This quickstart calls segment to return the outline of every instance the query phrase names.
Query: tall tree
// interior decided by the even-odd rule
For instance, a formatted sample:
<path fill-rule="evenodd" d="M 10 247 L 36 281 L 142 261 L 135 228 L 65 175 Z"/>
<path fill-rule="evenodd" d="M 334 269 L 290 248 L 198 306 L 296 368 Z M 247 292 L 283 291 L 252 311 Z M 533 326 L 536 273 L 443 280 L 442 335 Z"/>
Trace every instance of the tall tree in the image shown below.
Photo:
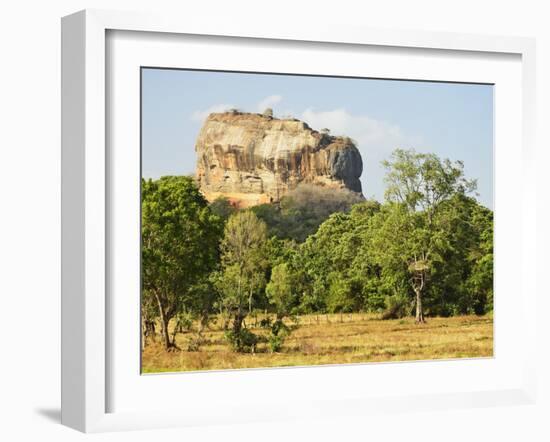
<path fill-rule="evenodd" d="M 221 246 L 222 256 L 222 268 L 217 281 L 217 286 L 222 296 L 222 304 L 229 312 L 233 318 L 232 335 L 237 349 L 241 348 L 240 338 L 243 320 L 252 310 L 255 294 L 265 287 L 265 275 L 267 264 L 265 255 L 266 233 L 267 229 L 265 223 L 257 218 L 253 211 L 243 211 L 231 215 L 226 224 Z"/>
<path fill-rule="evenodd" d="M 372 250 L 367 240 L 370 220 L 380 209 L 380 204 L 375 201 L 364 201 L 354 205 L 349 213 L 333 213 L 300 247 L 302 265 L 301 268 L 308 283 L 301 299 L 301 310 L 305 312 L 321 311 L 336 312 L 348 312 L 371 308 L 377 301 L 369 298 L 372 293 L 376 292 L 376 281 L 377 277 L 373 259 L 371 259 Z"/>
<path fill-rule="evenodd" d="M 489 312 L 493 310 L 493 212 L 490 210 L 474 202 L 469 224 L 473 231 L 473 236 L 477 239 L 469 249 L 467 258 L 471 268 L 466 284 L 471 296 L 471 303 L 474 313 L 481 314 Z"/>
<path fill-rule="evenodd" d="M 297 298 L 294 289 L 293 276 L 290 267 L 287 263 L 282 263 L 275 266 L 272 270 L 270 280 L 266 287 L 266 292 L 269 302 L 275 309 L 277 321 L 281 321 L 287 316 L 291 314 L 291 310 L 295 306 Z"/>
<path fill-rule="evenodd" d="M 349 267 L 349 261 L 346 254 L 340 253 L 339 246 L 342 237 L 347 234 L 353 227 L 350 223 L 348 214 L 342 213 L 334 213 L 320 226 L 316 233 L 308 237 L 306 241 L 301 245 L 301 252 L 303 256 L 303 266 L 309 282 L 309 287 L 302 299 L 302 312 L 326 312 L 328 308 L 328 298 L 330 283 L 329 276 L 343 271 Z"/>
<path fill-rule="evenodd" d="M 437 215 L 442 204 L 456 195 L 463 195 L 476 191 L 476 180 L 467 180 L 464 176 L 464 167 L 462 161 L 452 162 L 448 159 L 442 160 L 434 154 L 417 153 L 413 150 L 404 150 L 398 149 L 393 152 L 391 160 L 382 162 L 387 171 L 385 179 L 387 186 L 385 197 L 391 204 L 378 238 L 378 250 L 382 261 L 391 262 L 395 265 L 401 261 L 401 270 L 404 265 L 410 276 L 410 284 L 415 294 L 416 310 L 416 323 L 424 322 L 424 317 L 422 301 L 434 263 L 441 260 L 445 249 L 448 245 L 448 236 L 443 224 L 438 222 Z"/>
<path fill-rule="evenodd" d="M 284 322 L 284 318 L 290 315 L 297 303 L 297 295 L 296 288 L 300 285 L 295 283 L 295 279 L 289 264 L 285 263 L 281 263 L 273 267 L 270 280 L 266 287 L 266 293 L 268 301 L 275 310 L 276 316 L 275 322 L 271 325 L 271 332 L 268 338 L 269 346 L 274 353 L 280 350 L 287 336 L 290 334 L 291 330 Z"/>
<path fill-rule="evenodd" d="M 194 286 L 202 281 L 215 267 L 219 258 L 219 243 L 223 226 L 221 219 L 210 211 L 206 202 L 191 177 L 163 177 L 157 181 L 142 180 L 142 297 L 150 296 L 157 305 L 162 328 L 163 341 L 166 350 L 175 346 L 168 332 L 170 320 L 184 307 L 194 308 L 191 294 Z M 149 299 L 143 304 L 148 305 Z"/>

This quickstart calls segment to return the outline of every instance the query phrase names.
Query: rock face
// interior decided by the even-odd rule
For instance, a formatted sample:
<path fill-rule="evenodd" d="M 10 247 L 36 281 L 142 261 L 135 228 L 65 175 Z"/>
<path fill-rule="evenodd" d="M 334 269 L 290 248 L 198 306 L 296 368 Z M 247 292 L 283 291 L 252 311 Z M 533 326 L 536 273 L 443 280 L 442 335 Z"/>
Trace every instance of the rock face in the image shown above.
<path fill-rule="evenodd" d="M 277 119 L 268 115 L 233 112 L 213 113 L 208 116 L 199 134 L 195 147 L 197 155 L 196 176 L 204 196 L 210 201 L 222 195 L 241 207 L 245 207 L 268 202 L 278 201 L 287 192 L 301 183 L 311 183 L 331 189 L 346 188 L 358 193 L 362 192 L 360 178 L 363 168 L 361 155 L 351 139 L 344 137 L 334 137 L 325 132 L 321 133 L 312 129 L 304 122 L 293 119 Z"/>

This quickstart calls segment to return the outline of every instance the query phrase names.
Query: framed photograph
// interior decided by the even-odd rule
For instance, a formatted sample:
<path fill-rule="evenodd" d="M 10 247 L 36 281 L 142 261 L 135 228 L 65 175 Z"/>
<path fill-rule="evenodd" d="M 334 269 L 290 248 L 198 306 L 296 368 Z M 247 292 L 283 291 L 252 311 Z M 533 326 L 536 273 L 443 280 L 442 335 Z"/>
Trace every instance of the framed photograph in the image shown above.
<path fill-rule="evenodd" d="M 62 19 L 62 423 L 85 432 L 322 417 L 416 410 L 531 403 L 536 394 L 534 350 L 536 290 L 530 258 L 535 247 L 534 178 L 534 43 L 531 39 L 345 28 L 274 27 L 244 23 L 218 24 L 194 18 L 179 19 L 102 11 L 83 11 Z"/>

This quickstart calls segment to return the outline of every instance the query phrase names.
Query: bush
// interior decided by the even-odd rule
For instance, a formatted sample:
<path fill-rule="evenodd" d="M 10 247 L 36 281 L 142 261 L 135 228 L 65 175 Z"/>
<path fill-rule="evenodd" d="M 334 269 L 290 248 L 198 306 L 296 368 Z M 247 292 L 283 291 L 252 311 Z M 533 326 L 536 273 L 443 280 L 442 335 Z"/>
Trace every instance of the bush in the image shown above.
<path fill-rule="evenodd" d="M 385 320 L 390 319 L 399 319 L 410 315 L 411 311 L 411 303 L 406 295 L 395 295 L 386 297 L 385 302 L 385 309 L 382 314 L 381 319 Z"/>
<path fill-rule="evenodd" d="M 269 316 L 260 321 L 259 326 L 262 328 L 271 328 L 272 324 L 271 319 Z"/>
<path fill-rule="evenodd" d="M 268 344 L 271 351 L 273 353 L 279 352 L 281 349 L 285 339 L 285 336 L 281 335 L 270 335 L 268 338 Z"/>
<path fill-rule="evenodd" d="M 175 329 L 174 329 L 176 333 L 182 333 L 190 331 L 193 323 L 193 319 L 192 315 L 188 312 L 180 312 L 176 314 L 175 323 Z"/>
<path fill-rule="evenodd" d="M 224 220 L 226 220 L 233 214 L 238 210 L 231 202 L 227 197 L 221 196 L 212 201 L 209 206 L 211 211 L 216 215 L 220 216 Z"/>
<path fill-rule="evenodd" d="M 270 334 L 268 338 L 268 344 L 271 352 L 279 352 L 281 349 L 287 336 L 290 334 L 290 329 L 282 320 L 278 320 L 273 323 Z"/>
<path fill-rule="evenodd" d="M 198 336 L 193 336 L 195 337 L 190 337 L 187 342 L 187 351 L 192 352 L 196 352 L 200 351 L 200 346 L 204 343 L 204 339 L 202 337 Z"/>
<path fill-rule="evenodd" d="M 249 329 L 244 328 L 237 333 L 231 330 L 230 330 L 225 333 L 225 337 L 229 342 L 234 351 L 242 353 L 254 353 L 256 349 L 256 346 L 259 341 L 258 336 L 248 330 Z"/>
<path fill-rule="evenodd" d="M 288 335 L 290 331 L 289 327 L 281 320 L 279 319 L 273 323 L 272 329 L 271 331 L 273 335 Z"/>

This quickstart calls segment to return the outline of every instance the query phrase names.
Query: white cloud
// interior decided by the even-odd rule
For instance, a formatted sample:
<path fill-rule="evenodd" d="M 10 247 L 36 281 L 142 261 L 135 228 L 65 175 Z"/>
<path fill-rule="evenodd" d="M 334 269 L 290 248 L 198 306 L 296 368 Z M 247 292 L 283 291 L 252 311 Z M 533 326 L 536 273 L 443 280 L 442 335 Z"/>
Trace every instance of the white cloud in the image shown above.
<path fill-rule="evenodd" d="M 276 104 L 282 101 L 282 96 L 278 95 L 270 95 L 265 98 L 258 103 L 257 108 L 259 112 L 263 112 L 266 108 L 271 108 Z"/>
<path fill-rule="evenodd" d="M 403 148 L 414 147 L 413 144 L 417 144 L 421 141 L 416 137 L 406 136 L 398 125 L 386 121 L 375 119 L 365 115 L 353 115 L 344 109 L 339 109 L 328 111 L 316 111 L 310 108 L 303 112 L 302 119 L 308 123 L 312 128 L 319 130 L 323 128 L 328 128 L 333 135 L 345 135 L 350 137 L 356 141 L 360 150 L 364 150 L 366 154 L 378 151 L 390 152 L 394 149 L 399 147 Z"/>
<path fill-rule="evenodd" d="M 201 111 L 197 111 L 193 112 L 191 116 L 191 120 L 201 122 L 207 118 L 209 114 L 213 113 L 224 112 L 236 107 L 234 105 L 222 104 L 216 104 L 211 106 L 207 109 Z"/>
<path fill-rule="evenodd" d="M 363 159 L 364 169 L 361 178 L 363 185 L 363 193 L 368 197 L 374 197 L 381 201 L 384 193 L 383 179 L 385 172 L 381 165 L 381 161 L 389 158 L 390 153 L 397 148 L 414 148 L 423 151 L 422 138 L 414 135 L 404 133 L 398 125 L 387 121 L 376 119 L 366 115 L 354 115 L 343 109 L 337 109 L 329 111 L 317 111 L 310 108 L 303 112 L 300 118 L 309 124 L 313 129 L 320 130 L 327 127 L 333 135 L 343 135 L 351 137 L 355 141 Z"/>

